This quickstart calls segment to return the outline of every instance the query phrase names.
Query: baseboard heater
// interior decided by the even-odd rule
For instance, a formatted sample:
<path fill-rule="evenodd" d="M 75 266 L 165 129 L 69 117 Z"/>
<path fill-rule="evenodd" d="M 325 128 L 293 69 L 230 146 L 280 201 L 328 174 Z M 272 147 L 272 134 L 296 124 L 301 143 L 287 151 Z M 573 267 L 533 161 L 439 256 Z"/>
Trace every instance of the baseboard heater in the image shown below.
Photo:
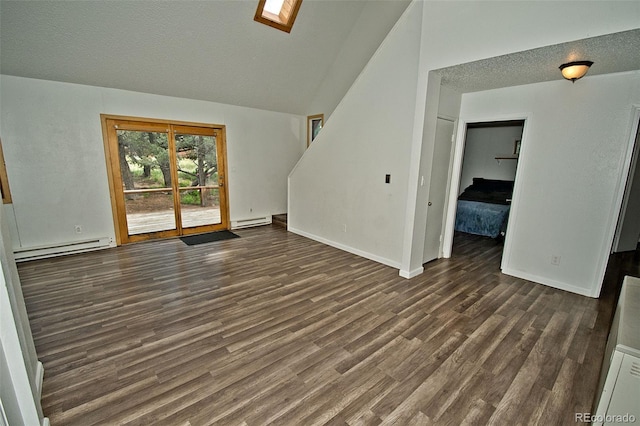
<path fill-rule="evenodd" d="M 264 217 L 256 218 L 239 220 L 231 222 L 231 229 L 238 229 L 257 226 L 268 225 L 272 223 L 272 216 L 266 216 Z"/>
<path fill-rule="evenodd" d="M 38 247 L 20 248 L 14 250 L 14 256 L 16 261 L 26 261 L 58 256 L 107 248 L 111 246 L 111 239 L 108 237 L 103 237 L 101 238 L 88 240 L 78 241 Z"/>

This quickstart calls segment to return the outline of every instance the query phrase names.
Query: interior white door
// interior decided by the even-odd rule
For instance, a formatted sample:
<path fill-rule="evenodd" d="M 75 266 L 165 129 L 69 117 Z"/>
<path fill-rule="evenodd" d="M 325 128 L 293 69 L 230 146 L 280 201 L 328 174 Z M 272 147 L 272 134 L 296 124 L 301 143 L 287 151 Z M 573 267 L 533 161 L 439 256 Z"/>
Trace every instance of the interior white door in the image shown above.
<path fill-rule="evenodd" d="M 423 264 L 440 257 L 441 247 L 441 236 L 443 232 L 443 224 L 445 209 L 446 191 L 450 162 L 452 142 L 452 137 L 454 130 L 454 122 L 442 118 L 438 118 L 436 128 L 436 134 L 432 167 L 430 185 L 425 238 L 423 260 Z"/>

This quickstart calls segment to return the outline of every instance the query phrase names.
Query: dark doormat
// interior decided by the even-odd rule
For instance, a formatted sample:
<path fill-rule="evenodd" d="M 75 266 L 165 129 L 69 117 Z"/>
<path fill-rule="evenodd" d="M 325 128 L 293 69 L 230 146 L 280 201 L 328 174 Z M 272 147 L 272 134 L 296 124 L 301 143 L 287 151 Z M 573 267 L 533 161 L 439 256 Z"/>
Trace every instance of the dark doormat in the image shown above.
<path fill-rule="evenodd" d="M 229 231 L 225 230 L 221 231 L 207 233 L 187 236 L 180 237 L 181 240 L 186 244 L 190 246 L 195 245 L 212 242 L 230 239 L 239 238 L 239 236 Z"/>

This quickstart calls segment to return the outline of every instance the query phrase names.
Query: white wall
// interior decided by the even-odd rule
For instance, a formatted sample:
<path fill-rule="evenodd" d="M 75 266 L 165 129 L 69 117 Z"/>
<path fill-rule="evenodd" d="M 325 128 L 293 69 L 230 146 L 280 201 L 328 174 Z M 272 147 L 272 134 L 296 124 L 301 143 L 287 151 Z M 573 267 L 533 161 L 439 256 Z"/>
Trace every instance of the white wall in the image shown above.
<path fill-rule="evenodd" d="M 7 416 L 10 425 L 29 425 L 48 424 L 42 413 L 40 398 L 43 373 L 42 365 L 38 360 L 30 328 L 19 278 L 12 251 L 8 227 L 3 209 L 0 209 L 0 384 L 0 400 Z"/>
<path fill-rule="evenodd" d="M 472 61 L 568 41 L 636 28 L 640 18 L 640 3 L 615 1 L 581 2 L 515 2 L 493 1 L 474 2 L 415 1 L 410 5 L 334 112 L 316 142 L 306 153 L 290 177 L 290 223 L 297 232 L 385 263 L 401 268 L 403 276 L 412 276 L 421 270 L 423 255 L 428 193 L 434 142 L 436 117 L 439 112 L 440 85 L 432 70 Z M 379 185 L 379 178 L 388 172 L 392 172 L 392 181 L 406 187 Z M 420 176 L 425 176 L 424 185 L 420 185 Z M 402 234 L 401 241 L 396 237 L 399 230 Z"/>
<path fill-rule="evenodd" d="M 586 77 L 574 84 L 563 80 L 462 95 L 461 121 L 475 121 L 517 113 L 528 116 L 518 168 L 512 211 L 510 217 L 503 269 L 505 273 L 593 297 L 598 296 L 613 237 L 613 230 L 619 207 L 616 203 L 627 158 L 632 105 L 640 103 L 640 72 Z M 551 255 L 560 256 L 560 265 L 551 264 Z"/>
<path fill-rule="evenodd" d="M 404 14 L 371 60 L 334 112 L 332 116 L 289 177 L 289 230 L 308 236 L 396 267 L 400 265 L 402 250 L 404 215 L 407 196 L 408 168 L 415 96 L 418 62 L 417 52 L 420 34 L 420 13 Z M 391 174 L 391 184 L 385 184 L 385 174 Z"/>
<path fill-rule="evenodd" d="M 231 220 L 248 219 L 286 212 L 287 176 L 303 152 L 306 144 L 304 129 L 306 120 L 300 116 L 221 104 L 96 87 L 22 78 L 2 75 L 0 79 L 0 94 L 2 101 L 0 128 L 19 240 L 14 242 L 14 248 L 30 248 L 104 237 L 114 238 L 114 232 L 100 120 L 100 113 L 219 124 L 225 125 L 227 132 L 228 184 Z M 73 227 L 77 224 L 83 225 L 83 234 L 76 234 Z"/>
<path fill-rule="evenodd" d="M 523 126 L 511 126 L 507 127 L 491 127 L 471 128 L 467 130 L 462 172 L 460 180 L 459 194 L 471 184 L 474 177 L 482 177 L 488 179 L 508 180 L 513 182 L 516 172 L 517 160 L 496 160 L 495 156 L 503 156 L 514 155 L 514 141 L 521 138 Z"/>
<path fill-rule="evenodd" d="M 426 98 L 426 103 L 416 103 L 416 121 L 423 119 L 424 123 L 416 122 L 414 128 L 425 128 L 425 134 L 415 132 L 412 141 L 412 152 L 421 154 L 412 156 L 412 162 L 420 162 L 419 172 L 411 177 L 429 176 L 435 135 L 434 127 L 437 108 L 430 107 L 423 115 L 424 104 L 429 105 L 439 98 L 439 91 L 434 88 L 426 89 L 430 70 L 446 67 L 539 47 L 636 28 L 640 19 L 640 3 L 620 1 L 543 2 L 531 1 L 516 2 L 494 1 L 429 1 L 423 3 L 423 31 L 419 54 L 421 59 L 419 79 L 416 85 L 419 98 Z M 417 202 L 413 205 L 408 203 L 408 209 L 415 208 L 414 214 L 407 212 L 407 233 L 412 234 L 412 238 L 405 238 L 403 258 L 411 260 L 404 263 L 403 268 L 408 271 L 414 271 L 421 266 L 427 208 L 425 203 Z M 416 199 L 421 200 L 427 199 L 429 185 L 419 188 L 417 181 L 410 180 L 410 194 L 416 188 Z M 441 214 L 432 210 L 431 214 Z"/>

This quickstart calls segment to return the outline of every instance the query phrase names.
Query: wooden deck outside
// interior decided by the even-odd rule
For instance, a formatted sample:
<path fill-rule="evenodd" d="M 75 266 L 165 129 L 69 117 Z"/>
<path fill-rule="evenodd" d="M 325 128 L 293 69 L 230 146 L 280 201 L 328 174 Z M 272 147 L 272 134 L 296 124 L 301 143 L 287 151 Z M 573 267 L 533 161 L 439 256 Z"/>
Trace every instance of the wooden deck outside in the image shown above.
<path fill-rule="evenodd" d="M 146 213 L 127 213 L 127 220 L 129 235 L 134 235 L 151 232 L 174 229 L 176 228 L 173 209 Z M 185 228 L 206 225 L 221 223 L 220 207 L 183 207 L 181 211 L 182 215 L 182 227 Z"/>

